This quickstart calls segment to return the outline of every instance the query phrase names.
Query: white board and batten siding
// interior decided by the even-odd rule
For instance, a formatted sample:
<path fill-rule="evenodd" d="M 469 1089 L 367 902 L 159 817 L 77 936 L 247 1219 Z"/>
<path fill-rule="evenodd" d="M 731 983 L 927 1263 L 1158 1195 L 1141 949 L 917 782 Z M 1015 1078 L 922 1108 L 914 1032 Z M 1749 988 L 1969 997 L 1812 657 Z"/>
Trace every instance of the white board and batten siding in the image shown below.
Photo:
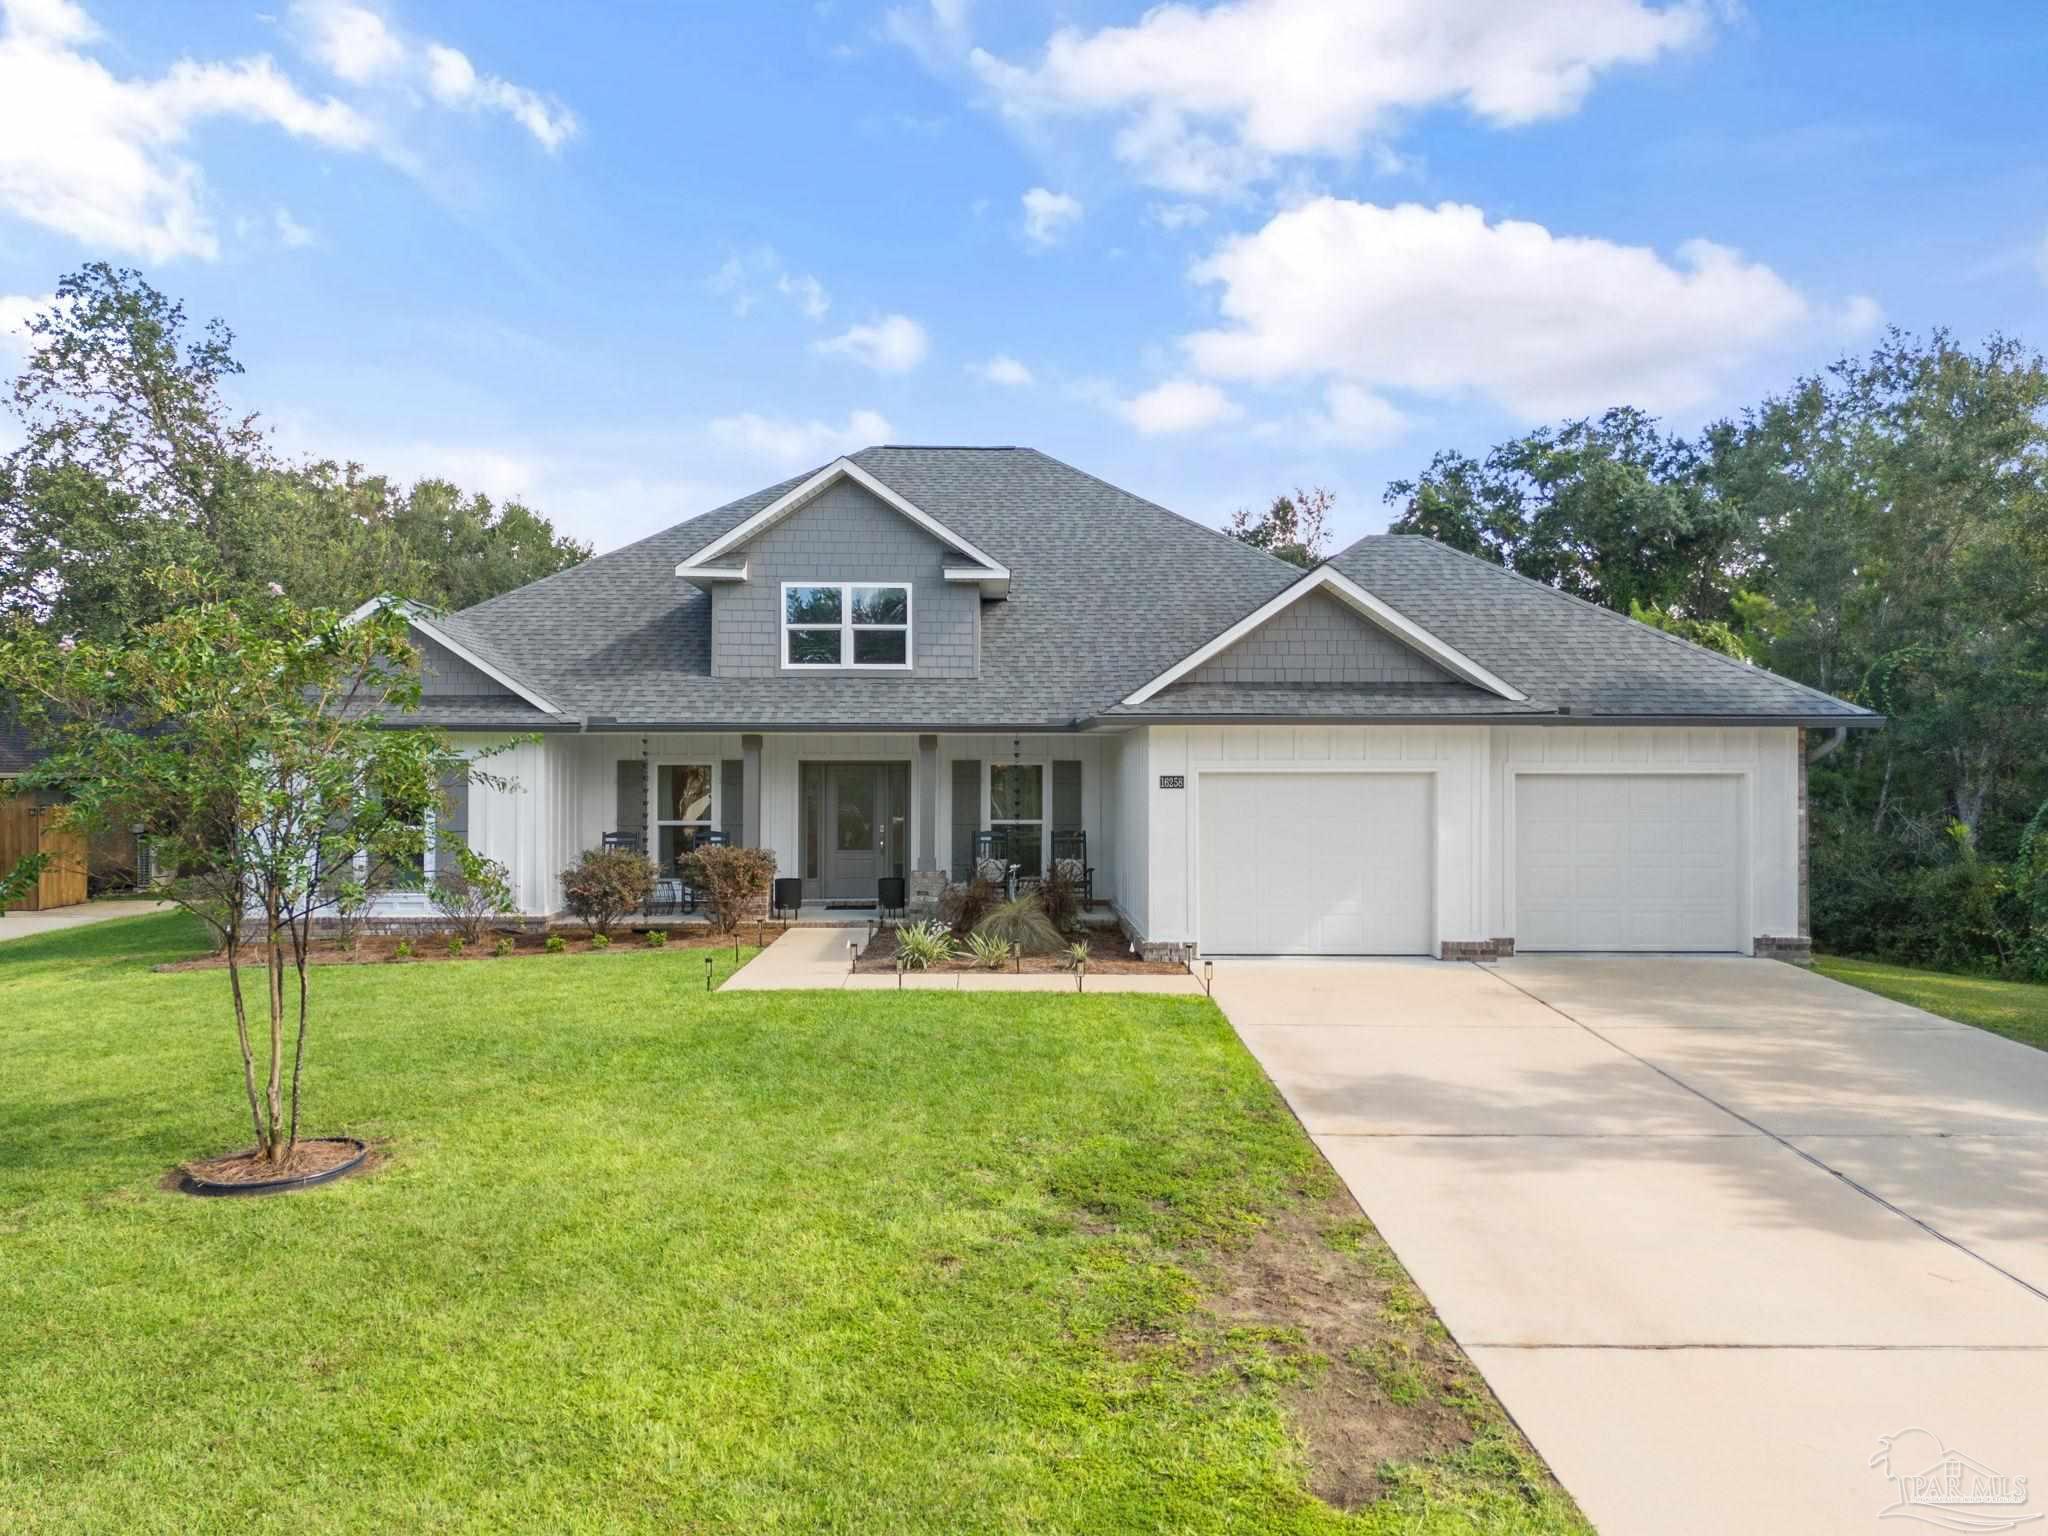
<path fill-rule="evenodd" d="M 714 825 L 724 821 L 722 762 L 744 757 L 740 732 L 554 735 L 493 760 L 486 766 L 519 781 L 505 791 L 475 790 L 472 796 L 472 844 L 514 870 L 519 909 L 532 915 L 560 911 L 559 875 L 583 850 L 599 846 L 605 833 L 618 830 L 617 762 L 646 756 L 648 763 L 699 762 L 714 765 Z M 906 762 L 911 768 L 910 868 L 927 867 L 915 808 L 919 792 L 917 736 L 909 733 L 763 733 L 761 775 L 761 843 L 775 853 L 780 874 L 795 874 L 800 868 L 800 765 L 806 762 Z M 988 763 L 1012 761 L 1047 764 L 1046 809 L 1050 817 L 1050 764 L 1057 759 L 1081 760 L 1083 812 L 1099 892 L 1110 890 L 1116 862 L 1104 770 L 1104 740 L 1074 736 L 993 736 L 940 734 L 936 797 L 937 861 L 948 861 L 953 759 L 980 759 L 985 811 Z"/>
<path fill-rule="evenodd" d="M 1797 731 L 1787 728 L 1159 726 L 1126 734 L 1112 751 L 1124 871 L 1118 905 L 1155 942 L 1199 943 L 1213 952 L 1436 953 L 1443 942 L 1515 937 L 1520 947 L 1747 950 L 1753 935 L 1798 933 Z M 1626 885 L 1631 915 L 1618 921 L 1609 896 Z M 1361 867 L 1356 879 L 1344 869 L 1351 854 Z"/>

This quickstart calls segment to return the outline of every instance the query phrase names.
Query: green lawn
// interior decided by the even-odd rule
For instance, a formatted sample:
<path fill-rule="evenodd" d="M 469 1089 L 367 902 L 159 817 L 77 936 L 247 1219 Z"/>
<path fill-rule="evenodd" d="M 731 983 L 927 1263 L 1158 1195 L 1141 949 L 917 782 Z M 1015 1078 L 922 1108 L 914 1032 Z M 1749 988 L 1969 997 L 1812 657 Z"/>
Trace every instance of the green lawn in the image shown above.
<path fill-rule="evenodd" d="M 2048 1049 L 2048 984 L 2007 981 L 1923 970 L 1872 961 L 1823 956 L 1815 958 L 1815 968 L 1822 974 L 1948 1018 L 1997 1033 L 2038 1048 Z"/>
<path fill-rule="evenodd" d="M 0 944 L 0 1531 L 172 1532 L 556 1531 L 739 1532 L 1579 1532 L 1586 1528 L 1470 1376 L 1367 1223 L 1331 1222 L 1333 1179 L 1214 1009 L 1203 999 L 869 993 L 704 995 L 701 950 L 322 969 L 309 1082 L 309 1129 L 370 1135 L 389 1150 L 376 1173 L 282 1198 L 198 1201 L 159 1187 L 174 1162 L 247 1142 L 222 972 L 151 973 L 194 947 L 186 919 L 158 916 Z M 1306 1491 L 1325 1486 L 1288 1404 L 1333 1369 L 1297 1329 L 1238 1326 L 1211 1309 L 1211 1289 L 1238 1255 L 1306 1222 L 1324 1265 L 1347 1264 L 1405 1334 L 1355 1362 L 1403 1403 L 1435 1390 L 1417 1362 L 1450 1357 L 1441 1405 L 1471 1441 L 1385 1468 L 1378 1501 L 1343 1515 Z"/>

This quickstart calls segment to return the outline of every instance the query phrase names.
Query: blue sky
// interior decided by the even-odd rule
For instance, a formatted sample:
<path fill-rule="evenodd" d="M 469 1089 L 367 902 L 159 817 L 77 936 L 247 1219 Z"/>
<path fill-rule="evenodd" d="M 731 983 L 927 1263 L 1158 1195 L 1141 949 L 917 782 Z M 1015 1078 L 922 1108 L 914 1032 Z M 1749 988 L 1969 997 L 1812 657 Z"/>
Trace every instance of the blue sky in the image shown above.
<path fill-rule="evenodd" d="M 1447 446 L 1476 451 L 1534 424 L 1630 401 L 1688 429 L 1871 339 L 1881 324 L 2048 338 L 2048 145 L 2035 92 L 2048 19 L 2036 4 L 1675 4 L 1654 0 L 1255 0 L 1165 7 L 996 0 L 605 6 L 277 0 L 276 6 L 0 0 L 0 332 L 85 259 L 115 259 L 238 331 L 245 392 L 288 449 L 525 497 L 577 535 L 609 548 L 868 441 L 1027 443 L 1210 522 L 1300 482 L 1335 489 L 1344 539 L 1385 525 L 1381 489 Z"/>

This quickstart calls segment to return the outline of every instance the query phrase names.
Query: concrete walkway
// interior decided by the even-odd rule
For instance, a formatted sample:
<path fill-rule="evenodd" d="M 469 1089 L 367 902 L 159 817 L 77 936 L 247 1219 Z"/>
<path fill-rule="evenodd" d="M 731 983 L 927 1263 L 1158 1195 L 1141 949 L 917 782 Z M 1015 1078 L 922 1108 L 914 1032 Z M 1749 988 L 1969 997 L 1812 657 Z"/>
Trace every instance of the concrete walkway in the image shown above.
<path fill-rule="evenodd" d="M 975 992 L 1018 991 L 1074 993 L 1077 989 L 1072 974 L 926 973 L 851 974 L 848 945 L 866 942 L 866 924 L 855 927 L 791 927 L 724 982 L 720 990 L 898 990 L 925 990 Z M 1202 986 L 1191 974 L 1121 975 L 1089 973 L 1079 989 L 1086 993 L 1144 993 L 1201 996 Z"/>
<path fill-rule="evenodd" d="M 0 918 L 0 943 L 8 940 L 173 909 L 172 903 L 143 900 L 107 900 L 85 903 L 38 912 L 12 910 Z"/>
<path fill-rule="evenodd" d="M 1771 961 L 1524 958 L 1489 967 L 1429 963 L 1217 963 L 1216 1000 L 1502 1400 L 1604 1536 L 1921 1529 L 1901 1481 L 1941 1466 L 1949 1452 L 2040 1489 L 2026 1504 L 1923 1507 L 1928 1514 L 2048 1521 L 2048 1256 L 2048 1055 Z"/>

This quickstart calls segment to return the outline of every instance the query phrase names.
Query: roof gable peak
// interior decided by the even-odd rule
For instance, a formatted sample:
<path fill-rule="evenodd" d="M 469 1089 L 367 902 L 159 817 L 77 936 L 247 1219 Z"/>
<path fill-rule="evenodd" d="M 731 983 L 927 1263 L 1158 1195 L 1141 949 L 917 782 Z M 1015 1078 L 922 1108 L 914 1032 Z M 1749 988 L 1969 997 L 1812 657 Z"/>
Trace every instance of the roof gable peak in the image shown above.
<path fill-rule="evenodd" d="M 1007 567 L 875 476 L 851 457 L 842 456 L 813 474 L 757 512 L 688 555 L 674 568 L 677 576 L 700 584 L 747 581 L 747 566 L 743 559 L 736 564 L 730 559 L 761 533 L 795 512 L 841 481 L 853 482 L 963 558 L 965 564 L 947 569 L 947 580 L 979 582 L 985 596 L 1006 596 L 1010 577 Z"/>

